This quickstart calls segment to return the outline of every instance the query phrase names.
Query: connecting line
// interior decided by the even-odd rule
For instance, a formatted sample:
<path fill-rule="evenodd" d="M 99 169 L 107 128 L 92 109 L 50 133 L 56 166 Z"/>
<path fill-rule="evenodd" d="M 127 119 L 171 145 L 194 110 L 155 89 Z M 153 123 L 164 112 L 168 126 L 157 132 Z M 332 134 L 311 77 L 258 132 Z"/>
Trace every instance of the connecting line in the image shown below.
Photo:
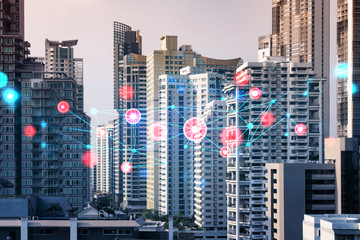
<path fill-rule="evenodd" d="M 289 113 L 287 112 L 275 102 L 276 106 L 280 108 L 281 110 L 287 114 Z"/>
<path fill-rule="evenodd" d="M 247 124 L 248 124 L 246 120 L 241 116 L 238 114 L 236 114 L 237 116 Z"/>
<path fill-rule="evenodd" d="M 185 122 L 187 120 L 182 114 L 181 115 L 179 111 L 177 111 L 174 107 L 174 109 L 181 117 L 185 119 Z"/>
<path fill-rule="evenodd" d="M 126 122 L 126 120 L 122 122 L 118 124 L 116 125 L 119 126 Z"/>
<path fill-rule="evenodd" d="M 184 107 L 179 106 L 179 107 L 176 108 L 180 108 L 194 110 L 198 110 L 198 108 Z M 217 110 L 211 109 L 211 111 L 216 112 L 221 112 L 226 113 L 229 111 L 225 110 Z"/>
<path fill-rule="evenodd" d="M 82 121 L 87 124 L 91 127 L 95 128 L 96 130 L 96 127 L 94 127 L 89 123 L 87 122 L 83 119 L 71 111 L 69 111 L 69 112 Z"/>
<path fill-rule="evenodd" d="M 135 130 L 134 125 L 132 125 L 133 135 L 133 149 L 135 149 L 136 144 L 135 139 L 136 141 L 135 136 Z"/>
<path fill-rule="evenodd" d="M 154 165 L 166 164 L 168 162 L 160 162 L 158 163 L 149 164 L 143 165 L 138 165 L 132 167 L 134 168 L 147 167 L 147 166 Z"/>
<path fill-rule="evenodd" d="M 173 124 L 167 123 L 167 125 L 173 126 L 177 127 L 182 128 L 183 126 Z"/>
<path fill-rule="evenodd" d="M 138 152 L 138 150 L 137 153 L 139 153 L 139 154 L 150 158 L 156 161 L 161 162 L 161 160 L 153 157 L 151 157 L 143 153 Z"/>
<path fill-rule="evenodd" d="M 207 123 L 207 125 L 209 125 L 213 123 L 221 120 L 222 119 L 227 117 L 227 115 L 223 116 L 225 117 L 218 118 L 218 119 Z"/>
<path fill-rule="evenodd" d="M 134 154 L 134 152 L 132 152 L 132 153 L 129 160 L 127 161 L 130 162 L 131 162 L 132 158 Z"/>
<path fill-rule="evenodd" d="M 286 116 L 284 117 L 272 126 L 268 129 L 265 131 L 255 139 L 251 141 L 251 143 L 255 141 L 263 135 L 274 127 L 279 123 L 286 118 Z"/>
<path fill-rule="evenodd" d="M 83 143 L 75 139 L 70 136 L 67 135 L 62 132 L 59 133 L 64 136 L 69 138 L 74 141 L 85 146 L 86 148 L 86 144 Z"/>
<path fill-rule="evenodd" d="M 239 112 L 243 112 L 250 109 L 257 107 L 263 106 L 264 105 L 271 104 L 271 100 L 270 102 L 267 102 L 257 105 L 247 108 L 244 108 L 240 110 L 237 111 Z"/>
<path fill-rule="evenodd" d="M 95 114 L 95 118 L 98 124 L 99 126 L 100 124 L 96 115 Z"/>
<path fill-rule="evenodd" d="M 220 147 L 208 138 L 206 136 L 205 139 L 206 139 L 212 143 L 214 145 L 220 149 L 222 148 Z"/>
<path fill-rule="evenodd" d="M 96 142 L 97 139 L 95 138 L 91 143 L 91 145 L 95 142 Z"/>
<path fill-rule="evenodd" d="M 248 101 L 249 103 L 250 98 L 242 104 L 238 109 L 238 112 Z"/>
<path fill-rule="evenodd" d="M 66 126 L 63 128 L 68 129 L 79 131 L 86 132 L 95 133 L 95 131 L 86 130 L 74 128 L 68 127 Z"/>
<path fill-rule="evenodd" d="M 177 135 L 176 135 L 165 140 L 161 140 L 149 145 L 147 145 L 136 150 L 138 150 L 143 149 L 153 145 L 155 145 L 162 142 L 172 139 L 178 137 L 182 135 L 184 135 L 184 133 L 182 133 Z"/>
<path fill-rule="evenodd" d="M 266 115 L 270 109 L 272 105 L 271 103 L 263 112 L 258 118 L 255 118 L 257 119 L 253 122 L 256 122 L 259 118 L 260 116 L 264 114 L 265 110 L 266 111 Z M 263 123 L 264 118 L 262 119 L 261 119 L 260 123 L 253 134 L 253 135 L 250 140 L 251 141 L 254 137 L 256 133 L 261 125 L 262 121 Z"/>
<path fill-rule="evenodd" d="M 281 98 L 285 95 L 287 95 L 287 92 L 285 93 L 279 97 L 275 99 L 275 102 Z"/>
<path fill-rule="evenodd" d="M 108 135 L 109 138 L 124 146 L 131 150 L 133 149 L 129 147 L 123 143 L 120 142 L 109 136 Z"/>

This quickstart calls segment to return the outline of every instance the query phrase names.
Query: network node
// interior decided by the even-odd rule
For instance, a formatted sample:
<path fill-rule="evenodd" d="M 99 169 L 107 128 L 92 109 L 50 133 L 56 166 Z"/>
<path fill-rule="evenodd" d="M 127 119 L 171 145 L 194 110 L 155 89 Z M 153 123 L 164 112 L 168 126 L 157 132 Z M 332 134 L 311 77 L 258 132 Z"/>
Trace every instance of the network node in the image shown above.
<path fill-rule="evenodd" d="M 141 119 L 141 114 L 139 110 L 135 109 L 131 109 L 127 111 L 126 116 L 126 121 L 131 124 L 137 124 Z"/>
<path fill-rule="evenodd" d="M 273 113 L 269 112 L 266 112 L 261 115 L 261 122 L 264 127 L 269 127 L 273 125 L 275 121 L 275 117 Z"/>
<path fill-rule="evenodd" d="M 138 151 L 136 149 L 132 149 L 132 152 L 135 153 Z"/>
<path fill-rule="evenodd" d="M 95 108 L 91 108 L 90 110 L 90 114 L 94 115 L 95 116 L 98 112 L 99 111 Z"/>
<path fill-rule="evenodd" d="M 44 121 L 42 121 L 40 125 L 42 128 L 43 128 L 47 127 L 47 123 Z"/>
<path fill-rule="evenodd" d="M 254 126 L 253 123 L 249 123 L 248 122 L 247 127 L 250 131 L 251 128 L 252 130 Z"/>
<path fill-rule="evenodd" d="M 246 145 L 246 147 L 249 147 L 250 146 L 250 142 L 247 142 Z"/>
<path fill-rule="evenodd" d="M 154 141 L 158 141 L 165 140 L 167 136 L 167 127 L 163 124 L 159 122 L 154 122 L 156 123 L 152 124 L 149 130 L 150 131 L 150 135 L 153 139 Z"/>
<path fill-rule="evenodd" d="M 223 144 L 223 145 L 228 147 L 233 148 L 239 145 L 242 139 L 242 135 L 240 130 L 236 127 L 226 127 L 222 132 L 220 137 Z"/>
<path fill-rule="evenodd" d="M 288 118 L 292 117 L 291 116 L 290 113 L 287 113 L 286 116 Z"/>
<path fill-rule="evenodd" d="M 91 149 L 91 145 L 89 144 L 87 145 L 86 146 L 87 149 Z"/>
<path fill-rule="evenodd" d="M 130 100 L 132 99 L 134 95 L 134 91 L 132 87 L 128 85 L 124 85 L 120 88 L 119 92 L 120 96 L 123 100 Z"/>
<path fill-rule="evenodd" d="M 255 87 L 251 89 L 250 88 L 249 94 L 251 99 L 253 100 L 257 100 L 261 98 L 262 94 L 261 90 L 259 88 Z"/>
<path fill-rule="evenodd" d="M 85 167 L 91 168 L 96 166 L 97 160 L 97 156 L 95 152 L 91 151 L 88 151 L 84 153 L 82 161 Z"/>
<path fill-rule="evenodd" d="M 36 133 L 36 130 L 34 126 L 30 125 L 26 127 L 25 126 L 24 132 L 25 136 L 30 137 L 34 137 Z"/>
<path fill-rule="evenodd" d="M 300 123 L 296 124 L 296 125 L 294 129 L 295 133 L 299 136 L 302 136 L 306 134 L 307 130 L 307 129 L 306 125 L 302 124 L 303 123 Z"/>
<path fill-rule="evenodd" d="M 184 149 L 187 149 L 188 147 L 188 145 L 184 145 Z"/>
<path fill-rule="evenodd" d="M 65 114 L 70 110 L 70 106 L 68 102 L 66 101 L 60 101 L 57 106 L 58 111 L 63 114 Z"/>
<path fill-rule="evenodd" d="M 288 137 L 289 135 L 289 133 L 285 133 L 285 137 Z"/>
<path fill-rule="evenodd" d="M 229 155 L 227 154 L 230 154 L 230 149 L 227 147 L 222 147 L 220 151 L 220 155 L 225 158 Z"/>
<path fill-rule="evenodd" d="M 276 103 L 276 100 L 271 100 L 272 105 L 273 104 Z"/>
<path fill-rule="evenodd" d="M 102 127 L 98 129 L 97 135 L 98 137 L 103 139 L 106 138 L 107 134 L 107 132 L 106 128 Z"/>
<path fill-rule="evenodd" d="M 204 138 L 207 132 L 207 128 L 206 124 L 202 119 L 194 117 L 186 121 L 183 128 L 184 133 L 186 138 L 187 138 L 192 141 L 198 141 Z"/>
<path fill-rule="evenodd" d="M 133 167 L 131 163 L 129 162 L 123 162 L 121 165 L 121 171 L 126 174 L 130 173 L 131 172 Z"/>
<path fill-rule="evenodd" d="M 249 74 L 243 71 L 236 73 L 234 79 L 235 79 L 235 83 L 238 85 L 243 86 L 248 85 L 248 84 L 250 80 L 250 78 Z"/>
<path fill-rule="evenodd" d="M 41 143 L 41 148 L 44 149 L 47 147 L 47 144 L 44 142 Z"/>
<path fill-rule="evenodd" d="M 170 107 L 171 109 L 175 109 L 175 105 L 171 105 Z"/>
<path fill-rule="evenodd" d="M 9 104 L 13 104 L 17 99 L 18 101 L 19 95 L 15 90 L 11 89 L 7 89 L 3 91 L 3 97 L 4 101 L 8 103 Z"/>

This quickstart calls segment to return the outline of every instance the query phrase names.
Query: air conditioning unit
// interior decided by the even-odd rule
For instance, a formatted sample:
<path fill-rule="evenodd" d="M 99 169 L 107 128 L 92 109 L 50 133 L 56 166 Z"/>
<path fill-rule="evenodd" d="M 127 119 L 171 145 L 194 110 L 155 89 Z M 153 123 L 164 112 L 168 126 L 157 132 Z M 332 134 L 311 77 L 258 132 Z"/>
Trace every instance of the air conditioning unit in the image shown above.
<path fill-rule="evenodd" d="M 33 215 L 32 220 L 39 220 L 39 217 L 38 216 L 34 216 Z"/>

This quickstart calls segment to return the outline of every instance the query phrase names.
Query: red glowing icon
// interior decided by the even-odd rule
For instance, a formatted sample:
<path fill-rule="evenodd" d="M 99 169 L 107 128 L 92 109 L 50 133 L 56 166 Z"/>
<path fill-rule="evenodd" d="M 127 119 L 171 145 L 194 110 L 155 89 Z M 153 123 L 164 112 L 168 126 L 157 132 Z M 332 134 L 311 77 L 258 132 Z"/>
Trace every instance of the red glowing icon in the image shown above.
<path fill-rule="evenodd" d="M 262 114 L 261 118 L 261 122 L 264 127 L 268 127 L 272 126 L 275 122 L 275 117 L 273 113 L 269 112 L 266 112 Z"/>
<path fill-rule="evenodd" d="M 228 127 L 223 130 L 220 137 L 221 137 L 221 140 L 224 146 L 226 146 L 229 148 L 233 148 L 240 145 L 240 143 L 242 139 L 241 131 L 236 127 Z"/>
<path fill-rule="evenodd" d="M 198 118 L 195 117 L 190 119 L 185 122 L 183 129 L 186 138 L 187 138 L 192 141 L 196 141 L 200 140 L 204 138 L 207 132 L 207 128 L 206 124 L 202 119 Z"/>
<path fill-rule="evenodd" d="M 227 147 L 222 147 L 220 151 L 220 155 L 225 158 L 227 157 L 230 152 L 230 149 Z"/>
<path fill-rule="evenodd" d="M 119 91 L 120 97 L 124 100 L 130 100 L 132 99 L 134 95 L 134 91 L 132 87 L 128 85 L 125 85 L 121 87 Z"/>
<path fill-rule="evenodd" d="M 150 136 L 154 139 L 152 140 L 158 141 L 165 140 L 167 136 L 167 130 L 166 126 L 160 123 L 161 122 L 155 122 L 150 128 Z"/>
<path fill-rule="evenodd" d="M 59 112 L 63 114 L 67 113 L 70 109 L 70 107 L 69 103 L 65 101 L 62 101 L 58 103 L 57 108 Z"/>
<path fill-rule="evenodd" d="M 133 167 L 131 163 L 129 162 L 123 162 L 121 165 L 121 171 L 126 174 L 131 172 Z"/>
<path fill-rule="evenodd" d="M 140 114 L 139 110 L 135 109 L 131 109 L 127 111 L 126 116 L 126 121 L 131 124 L 137 124 L 141 119 L 141 112 Z"/>
<path fill-rule="evenodd" d="M 103 138 L 105 138 L 107 134 L 107 133 L 106 129 L 102 127 L 103 128 L 99 128 L 97 133 L 98 137 Z"/>
<path fill-rule="evenodd" d="M 243 86 L 248 84 L 250 80 L 250 78 L 249 74 L 243 71 L 236 73 L 234 79 L 235 79 L 235 83 L 238 85 Z"/>
<path fill-rule="evenodd" d="M 89 167 L 87 168 L 91 168 L 95 166 L 96 166 L 97 162 L 97 157 L 95 152 L 88 151 L 83 154 L 83 159 L 82 159 L 84 166 Z"/>
<path fill-rule="evenodd" d="M 36 130 L 34 126 L 30 125 L 28 126 L 26 126 L 24 130 L 24 132 L 25 136 L 30 137 L 34 137 L 36 133 Z"/>
<path fill-rule="evenodd" d="M 303 123 L 300 123 L 296 124 L 296 125 L 294 129 L 295 133 L 299 136 L 302 136 L 306 134 L 307 130 L 307 129 L 306 125 L 302 124 Z"/>
<path fill-rule="evenodd" d="M 250 88 L 249 94 L 251 99 L 256 100 L 258 100 L 262 95 L 262 93 L 260 89 L 256 87 L 255 87 L 251 89 Z"/>

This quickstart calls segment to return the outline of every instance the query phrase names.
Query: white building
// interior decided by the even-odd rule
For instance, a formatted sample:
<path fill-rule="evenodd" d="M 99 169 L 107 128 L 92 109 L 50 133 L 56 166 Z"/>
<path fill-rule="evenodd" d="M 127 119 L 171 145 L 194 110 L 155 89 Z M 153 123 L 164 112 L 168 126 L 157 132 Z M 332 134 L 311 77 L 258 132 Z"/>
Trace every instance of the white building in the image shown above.
<path fill-rule="evenodd" d="M 322 92 L 322 80 L 314 79 L 314 73 L 311 69 L 311 64 L 303 63 L 294 63 L 283 61 L 268 61 L 264 62 L 254 62 L 246 63 L 238 69 L 239 76 L 248 76 L 249 83 L 242 85 L 229 84 L 224 90 L 227 95 L 228 111 L 227 127 L 236 127 L 240 131 L 242 140 L 236 147 L 232 147 L 232 151 L 228 158 L 227 169 L 228 239 L 266 239 L 265 224 L 266 217 L 265 212 L 265 162 L 323 162 Z M 296 123 L 304 123 L 308 131 L 305 135 L 299 136 L 293 131 Z M 261 89 L 261 98 L 255 100 L 249 99 L 249 90 L 254 87 Z"/>
<path fill-rule="evenodd" d="M 336 214 L 330 214 L 328 215 L 305 215 L 303 223 L 303 240 L 343 240 L 347 239 L 358 240 L 360 239 L 360 214 L 350 214 L 346 215 Z"/>
<path fill-rule="evenodd" d="M 96 159 L 97 161 L 95 166 L 93 169 L 93 181 L 94 191 L 97 193 L 113 193 L 113 136 L 114 124 L 102 124 L 97 127 L 96 153 L 97 158 Z"/>

